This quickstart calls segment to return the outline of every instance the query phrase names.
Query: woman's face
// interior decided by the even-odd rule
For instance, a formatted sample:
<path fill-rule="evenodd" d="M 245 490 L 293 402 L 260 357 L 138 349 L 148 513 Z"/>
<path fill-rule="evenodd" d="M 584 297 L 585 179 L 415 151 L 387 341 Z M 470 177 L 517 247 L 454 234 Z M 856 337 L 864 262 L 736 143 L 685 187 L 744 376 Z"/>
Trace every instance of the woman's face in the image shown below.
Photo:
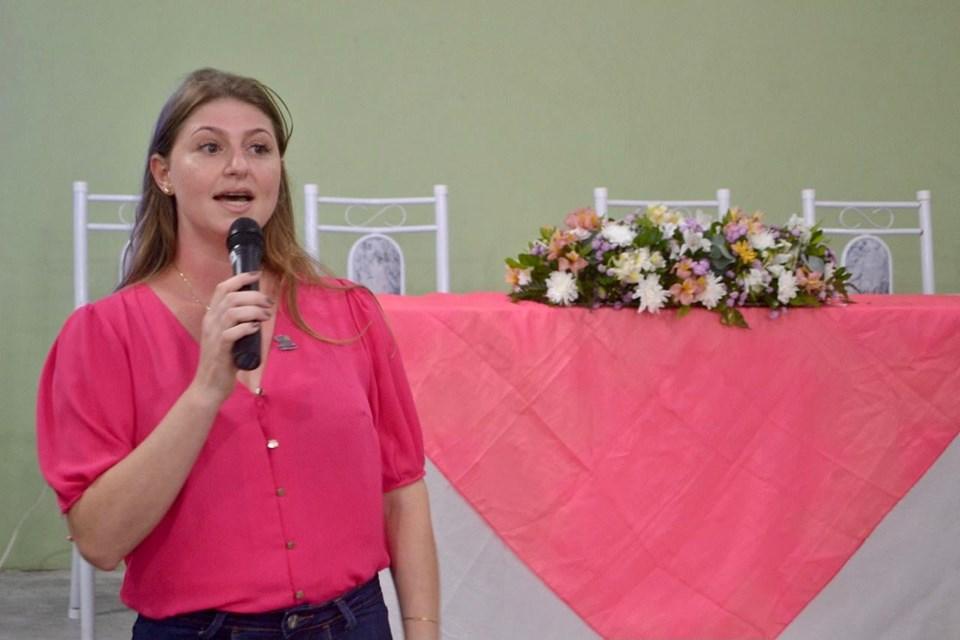
<path fill-rule="evenodd" d="M 282 163 L 273 125 L 268 117 L 255 106 L 232 98 L 224 98 L 209 102 L 196 109 L 183 123 L 167 158 L 155 154 L 151 159 L 151 171 L 160 188 L 175 197 L 177 206 L 179 244 L 195 240 L 223 243 L 232 222 L 240 217 L 250 217 L 263 226 L 270 219 L 277 205 L 281 179 Z"/>

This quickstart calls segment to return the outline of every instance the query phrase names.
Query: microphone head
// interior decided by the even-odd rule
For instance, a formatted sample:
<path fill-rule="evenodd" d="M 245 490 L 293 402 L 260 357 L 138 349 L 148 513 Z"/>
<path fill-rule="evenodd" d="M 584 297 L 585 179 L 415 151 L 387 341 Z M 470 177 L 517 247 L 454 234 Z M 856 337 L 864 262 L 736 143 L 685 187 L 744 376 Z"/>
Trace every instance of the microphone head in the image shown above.
<path fill-rule="evenodd" d="M 258 223 L 253 219 L 246 217 L 237 218 L 231 225 L 226 240 L 227 249 L 232 252 L 237 246 L 256 246 L 262 249 L 263 243 L 263 238 L 262 231 Z"/>

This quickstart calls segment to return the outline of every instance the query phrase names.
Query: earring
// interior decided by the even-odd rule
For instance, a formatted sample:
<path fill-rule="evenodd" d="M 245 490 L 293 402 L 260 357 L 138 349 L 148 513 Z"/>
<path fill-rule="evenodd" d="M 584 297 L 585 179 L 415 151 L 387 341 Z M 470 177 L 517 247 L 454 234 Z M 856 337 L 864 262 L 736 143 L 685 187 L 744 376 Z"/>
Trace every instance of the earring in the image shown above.
<path fill-rule="evenodd" d="M 170 185 L 163 185 L 161 188 L 164 194 L 169 195 L 171 194 L 171 190 L 169 186 Z"/>

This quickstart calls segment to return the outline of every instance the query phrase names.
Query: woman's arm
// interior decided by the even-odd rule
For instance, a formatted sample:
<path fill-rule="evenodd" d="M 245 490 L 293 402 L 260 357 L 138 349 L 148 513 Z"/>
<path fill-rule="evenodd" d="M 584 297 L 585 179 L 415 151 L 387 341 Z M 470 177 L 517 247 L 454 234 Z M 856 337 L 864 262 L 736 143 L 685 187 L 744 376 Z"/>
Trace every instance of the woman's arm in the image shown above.
<path fill-rule="evenodd" d="M 221 404 L 228 397 L 236 383 L 236 371 L 231 358 L 231 346 L 240 337 L 254 332 L 272 313 L 266 296 L 258 292 L 238 292 L 241 286 L 257 280 L 259 274 L 244 274 L 230 278 L 219 284 L 203 321 L 201 331 L 201 353 L 194 379 L 149 436 L 126 456 L 96 479 L 70 509 L 67 518 L 72 537 L 82 555 L 97 568 L 110 571 L 151 532 L 167 512 L 182 488 L 205 442 Z"/>
<path fill-rule="evenodd" d="M 391 560 L 391 571 L 398 597 L 406 640 L 435 640 L 440 637 L 439 624 L 439 587 L 438 566 L 426 485 L 422 479 L 416 482 L 391 491 L 384 495 L 384 504 L 387 536 Z"/>
<path fill-rule="evenodd" d="M 126 555 L 144 539 L 163 517 L 179 493 L 206 439 L 220 403 L 191 387 L 179 399 L 156 428 L 140 445 L 91 484 L 66 515 L 72 537 L 83 557 L 100 570 L 113 570 Z"/>

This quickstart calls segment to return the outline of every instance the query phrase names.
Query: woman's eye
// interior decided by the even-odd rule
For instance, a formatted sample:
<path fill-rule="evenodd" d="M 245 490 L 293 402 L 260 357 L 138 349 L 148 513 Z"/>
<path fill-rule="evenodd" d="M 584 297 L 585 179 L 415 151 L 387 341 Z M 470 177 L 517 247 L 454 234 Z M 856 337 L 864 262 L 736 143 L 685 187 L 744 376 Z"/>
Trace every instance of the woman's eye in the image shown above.
<path fill-rule="evenodd" d="M 251 149 L 255 155 L 265 155 L 271 153 L 271 148 L 265 144 L 258 143 L 251 145 Z"/>
<path fill-rule="evenodd" d="M 213 154 L 219 151 L 220 148 L 218 144 L 213 142 L 209 142 L 200 145 L 199 150 L 209 154 Z"/>

